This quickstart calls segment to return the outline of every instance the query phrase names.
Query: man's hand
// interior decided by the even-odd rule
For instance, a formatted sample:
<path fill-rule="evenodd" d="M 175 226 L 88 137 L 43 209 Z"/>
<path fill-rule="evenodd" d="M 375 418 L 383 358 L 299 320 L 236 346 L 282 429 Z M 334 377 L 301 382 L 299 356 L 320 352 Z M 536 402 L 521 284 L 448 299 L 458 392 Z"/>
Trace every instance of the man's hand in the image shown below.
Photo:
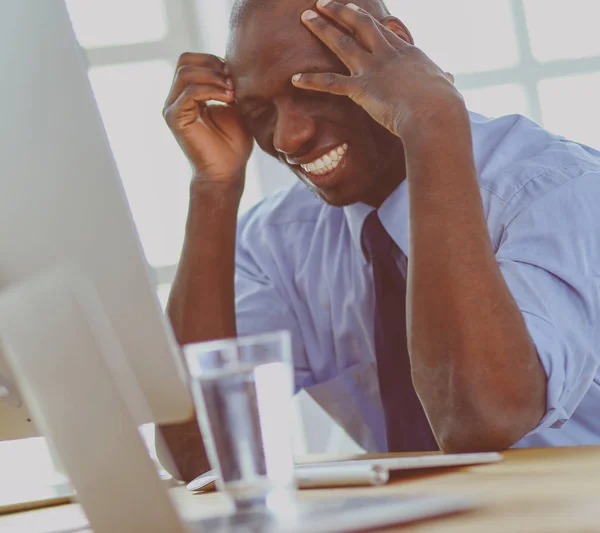
<path fill-rule="evenodd" d="M 325 5 L 316 4 L 323 17 L 310 10 L 303 13 L 302 20 L 309 30 L 334 52 L 350 71 L 350 76 L 334 73 L 301 73 L 292 78 L 293 84 L 299 88 L 347 96 L 364 108 L 376 121 L 401 138 L 407 129 L 423 124 L 423 120 L 436 119 L 443 113 L 458 111 L 466 115 L 464 103 L 451 78 L 438 67 L 419 49 L 404 40 L 374 18 L 366 11 L 353 4 L 331 1 Z M 346 29 L 347 34 L 335 27 L 331 21 Z"/>
<path fill-rule="evenodd" d="M 201 181 L 220 182 L 243 181 L 246 164 L 252 150 L 253 142 L 242 117 L 234 103 L 234 88 L 228 75 L 226 63 L 214 55 L 191 53 L 185 53 L 180 56 L 172 86 L 163 111 L 163 116 L 194 169 L 194 178 Z M 218 101 L 227 105 L 206 105 L 210 101 Z"/>

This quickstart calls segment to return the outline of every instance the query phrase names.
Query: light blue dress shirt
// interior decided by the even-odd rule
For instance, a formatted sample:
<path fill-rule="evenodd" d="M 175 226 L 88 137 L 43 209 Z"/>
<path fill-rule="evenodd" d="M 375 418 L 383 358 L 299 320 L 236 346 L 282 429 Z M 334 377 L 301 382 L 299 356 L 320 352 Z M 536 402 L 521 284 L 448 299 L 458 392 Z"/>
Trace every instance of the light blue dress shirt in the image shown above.
<path fill-rule="evenodd" d="M 515 447 L 600 444 L 600 152 L 549 133 L 522 116 L 512 115 L 493 120 L 471 113 L 475 157 L 482 200 L 498 264 L 521 311 L 548 377 L 547 410 L 541 422 Z M 300 182 L 289 190 L 267 198 L 239 220 L 236 260 L 236 310 L 239 335 L 286 329 L 292 334 L 296 389 L 306 389 L 367 452 L 386 451 L 385 430 L 377 377 L 373 335 L 374 293 L 371 268 L 363 256 L 360 243 L 362 225 L 371 208 L 363 203 L 337 209 L 323 203 Z M 397 260 L 404 271 L 409 248 L 407 183 L 402 183 L 380 207 L 380 219 L 404 255 Z"/>

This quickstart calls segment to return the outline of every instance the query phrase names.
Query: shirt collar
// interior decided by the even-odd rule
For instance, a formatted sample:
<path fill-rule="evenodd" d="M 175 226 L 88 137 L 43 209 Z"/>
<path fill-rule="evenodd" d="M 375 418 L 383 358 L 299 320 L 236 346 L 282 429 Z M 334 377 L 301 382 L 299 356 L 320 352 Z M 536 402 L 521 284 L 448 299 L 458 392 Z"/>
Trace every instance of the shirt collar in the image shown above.
<path fill-rule="evenodd" d="M 363 225 L 367 217 L 374 209 L 370 206 L 363 203 L 356 203 L 343 208 L 344 212 L 352 240 L 360 257 L 365 264 L 367 261 L 363 252 L 361 238 Z"/>
<path fill-rule="evenodd" d="M 379 216 L 383 225 L 403 253 L 408 257 L 409 245 L 409 217 L 408 184 L 406 178 L 384 202 L 379 209 Z M 363 261 L 367 262 L 363 252 L 361 238 L 364 221 L 373 208 L 363 203 L 359 203 L 344 207 L 345 214 L 352 238 Z M 469 112 L 472 134 L 473 146 L 476 165 L 479 169 L 480 163 L 479 158 L 482 154 L 485 137 L 486 125 L 491 119 L 473 112 Z"/>
<path fill-rule="evenodd" d="M 378 211 L 380 219 L 384 227 L 396 244 L 407 257 L 408 255 L 409 244 L 408 211 L 409 207 L 408 194 L 408 183 L 405 179 L 388 197 L 380 207 Z M 367 262 L 363 252 L 361 238 L 363 225 L 367 216 L 375 209 L 363 203 L 357 203 L 352 205 L 344 207 L 344 211 L 352 239 L 363 261 Z"/>

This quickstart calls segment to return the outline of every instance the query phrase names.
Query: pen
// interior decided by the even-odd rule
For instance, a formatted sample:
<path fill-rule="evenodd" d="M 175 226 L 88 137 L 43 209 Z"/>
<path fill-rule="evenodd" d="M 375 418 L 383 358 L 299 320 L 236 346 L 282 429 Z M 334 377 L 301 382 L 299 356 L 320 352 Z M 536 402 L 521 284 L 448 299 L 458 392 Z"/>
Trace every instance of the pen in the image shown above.
<path fill-rule="evenodd" d="M 380 466 L 368 464 L 362 465 L 353 464 L 348 466 L 341 463 L 324 465 L 315 464 L 297 465 L 295 471 L 295 478 L 299 488 L 345 487 L 356 486 L 377 486 L 385 484 L 389 479 L 389 469 Z M 206 488 L 217 480 L 216 472 L 212 470 L 199 476 L 187 485 L 188 490 L 195 491 Z"/>
<path fill-rule="evenodd" d="M 345 464 L 321 466 L 317 464 L 298 466 L 295 471 L 295 475 L 299 488 L 341 487 L 358 486 L 376 486 L 385 484 L 389 479 L 389 470 L 380 466 L 368 464 L 364 465 L 343 465 Z"/>

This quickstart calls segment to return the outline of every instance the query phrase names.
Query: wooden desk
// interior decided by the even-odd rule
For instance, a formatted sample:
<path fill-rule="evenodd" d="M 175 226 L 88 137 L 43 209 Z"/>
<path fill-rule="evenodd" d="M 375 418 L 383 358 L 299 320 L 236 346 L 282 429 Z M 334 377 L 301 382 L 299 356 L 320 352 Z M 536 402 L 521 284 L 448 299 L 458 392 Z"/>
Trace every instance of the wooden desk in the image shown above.
<path fill-rule="evenodd" d="M 557 533 L 600 532 L 600 447 L 578 447 L 517 450 L 507 451 L 503 463 L 470 467 L 462 467 L 442 471 L 414 473 L 400 477 L 385 487 L 367 488 L 301 491 L 301 498 L 307 500 L 334 496 L 338 494 L 358 494 L 375 497 L 380 494 L 445 494 L 464 493 L 476 495 L 488 501 L 486 505 L 472 512 L 386 530 L 407 533 L 425 532 L 430 533 Z M 80 527 L 85 519 L 78 504 L 62 506 L 0 517 L 0 530 L 4 533 L 46 533 Z M 170 489 L 183 517 L 192 519 L 215 514 L 227 507 L 224 499 L 217 493 L 193 495 L 181 487 Z"/>

